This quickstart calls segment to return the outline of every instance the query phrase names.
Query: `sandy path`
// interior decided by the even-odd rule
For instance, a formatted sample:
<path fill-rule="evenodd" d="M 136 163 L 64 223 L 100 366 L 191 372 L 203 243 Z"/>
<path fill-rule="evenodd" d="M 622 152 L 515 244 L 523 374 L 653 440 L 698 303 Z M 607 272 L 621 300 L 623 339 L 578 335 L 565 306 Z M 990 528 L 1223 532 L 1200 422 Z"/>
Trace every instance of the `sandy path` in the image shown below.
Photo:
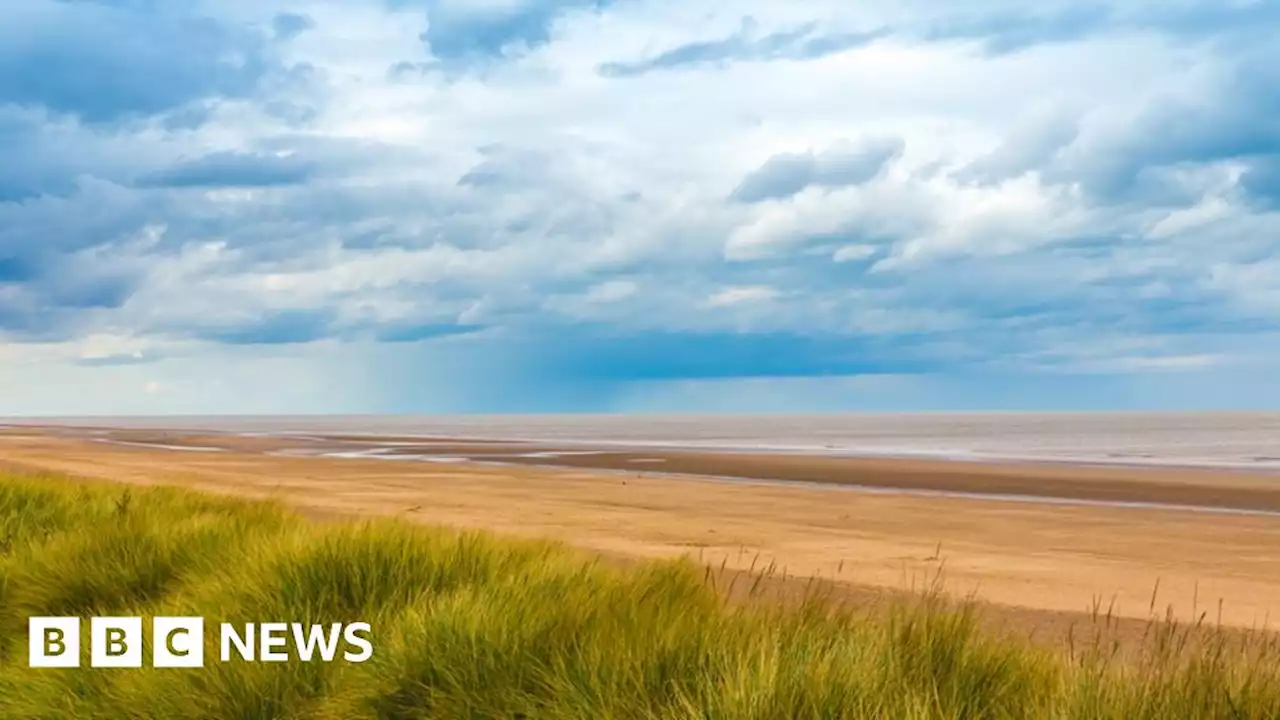
<path fill-rule="evenodd" d="M 427 522 L 562 539 L 583 547 L 636 556 L 700 555 L 708 562 L 742 568 L 774 562 L 792 576 L 819 576 L 887 588 L 924 583 L 944 562 L 948 588 L 1002 604 L 1055 611 L 1085 611 L 1097 600 L 1126 617 L 1146 618 L 1157 583 L 1156 607 L 1186 618 L 1205 611 L 1211 623 L 1219 616 L 1226 625 L 1280 629 L 1280 517 L 1215 515 L 1151 509 L 1081 507 L 861 493 L 836 488 L 762 486 L 666 477 L 625 477 L 584 469 L 505 468 L 375 460 L 273 457 L 249 452 L 180 452 L 92 443 L 79 439 L 0 434 L 0 458 L 17 464 L 136 483 L 175 483 L 203 489 L 258 496 L 274 495 L 311 511 L 397 514 Z M 966 474 L 982 469 L 966 464 Z"/>

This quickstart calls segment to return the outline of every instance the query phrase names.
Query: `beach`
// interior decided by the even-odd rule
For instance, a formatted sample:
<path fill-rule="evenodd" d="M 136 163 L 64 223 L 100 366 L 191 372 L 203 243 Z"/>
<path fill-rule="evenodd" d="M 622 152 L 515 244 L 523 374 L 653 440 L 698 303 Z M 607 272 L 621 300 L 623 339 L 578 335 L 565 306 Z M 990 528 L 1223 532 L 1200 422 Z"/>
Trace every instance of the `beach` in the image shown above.
<path fill-rule="evenodd" d="M 0 459 L 14 466 L 146 484 L 170 484 L 255 497 L 276 497 L 318 516 L 396 515 L 422 522 L 556 539 L 621 558 L 691 556 L 724 571 L 749 571 L 771 566 L 797 581 L 820 577 L 852 592 L 920 588 L 940 575 L 951 593 L 971 595 L 1026 619 L 1057 625 L 1097 610 L 1136 620 L 1158 614 L 1235 626 L 1280 629 L 1280 478 L 1266 468 L 1089 463 L 926 459 L 919 457 L 861 457 L 805 451 L 679 448 L 654 441 L 643 447 L 622 443 L 464 437 L 309 428 L 286 431 L 157 429 L 103 425 L 9 427 L 0 431 Z"/>
<path fill-rule="evenodd" d="M 1280 412 L 1102 413 L 989 413 L 902 413 L 810 415 L 570 415 L 353 416 L 189 416 L 120 418 L 76 417 L 0 421 L 20 424 L 184 432 L 215 431 L 222 433 L 270 437 L 347 436 L 374 439 L 469 438 L 488 441 L 519 441 L 559 445 L 722 450 L 737 452 L 767 452 L 999 461 L 1052 461 L 1079 464 L 1167 465 L 1280 470 Z"/>

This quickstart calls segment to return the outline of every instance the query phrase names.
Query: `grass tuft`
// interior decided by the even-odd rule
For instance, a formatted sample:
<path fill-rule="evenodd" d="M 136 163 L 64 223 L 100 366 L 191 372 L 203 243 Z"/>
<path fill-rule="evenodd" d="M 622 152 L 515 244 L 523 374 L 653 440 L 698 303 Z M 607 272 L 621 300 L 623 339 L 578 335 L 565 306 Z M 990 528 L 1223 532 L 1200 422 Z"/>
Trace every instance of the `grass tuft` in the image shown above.
<path fill-rule="evenodd" d="M 714 588 L 714 575 L 690 561 L 657 562 L 619 569 L 560 545 L 425 527 L 392 520 L 314 523 L 274 503 L 225 499 L 165 488 L 131 488 L 45 476 L 4 476 L 0 478 L 0 718 L 288 718 L 409 720 L 423 718 L 709 718 L 765 720 L 799 718 L 1082 718 L 1280 718 L 1280 648 L 1269 635 L 1230 635 L 1211 625 L 1154 619 L 1139 650 L 1121 652 L 1104 631 L 1114 618 L 1096 611 L 1092 641 L 1087 633 L 1060 651 L 982 630 L 973 604 L 946 601 L 936 585 L 910 600 L 875 609 L 841 607 L 815 594 L 801 603 L 729 602 L 733 588 Z M 27 669 L 26 617 L 94 614 L 206 616 L 206 667 L 199 669 Z M 370 622 L 375 653 L 367 663 L 220 663 L 217 624 L 271 621 L 309 623 Z"/>

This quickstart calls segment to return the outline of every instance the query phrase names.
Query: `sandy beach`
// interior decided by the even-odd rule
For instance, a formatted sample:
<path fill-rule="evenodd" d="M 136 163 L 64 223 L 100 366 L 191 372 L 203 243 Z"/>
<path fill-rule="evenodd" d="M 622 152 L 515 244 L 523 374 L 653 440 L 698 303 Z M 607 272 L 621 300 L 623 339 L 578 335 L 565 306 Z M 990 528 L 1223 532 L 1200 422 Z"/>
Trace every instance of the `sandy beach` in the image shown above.
<path fill-rule="evenodd" d="M 1139 620 L 1154 612 L 1242 627 L 1280 628 L 1280 478 L 1273 474 L 1204 469 L 971 462 L 651 449 L 584 448 L 552 443 L 506 443 L 485 439 L 321 435 L 289 436 L 63 427 L 0 429 L 0 460 L 14 466 L 146 484 L 169 483 L 220 492 L 282 499 L 313 514 L 393 514 L 425 522 L 560 539 L 577 546 L 625 557 L 692 556 L 733 571 L 774 565 L 792 578 L 822 577 L 851 589 L 920 587 L 942 571 L 947 588 L 1053 622 L 1097 608 Z"/>

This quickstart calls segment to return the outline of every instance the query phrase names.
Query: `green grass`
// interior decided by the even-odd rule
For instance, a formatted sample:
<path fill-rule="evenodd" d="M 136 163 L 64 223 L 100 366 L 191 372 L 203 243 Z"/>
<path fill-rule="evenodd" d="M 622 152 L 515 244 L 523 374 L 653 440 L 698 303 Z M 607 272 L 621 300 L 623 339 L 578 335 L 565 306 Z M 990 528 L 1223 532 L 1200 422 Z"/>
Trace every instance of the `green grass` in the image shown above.
<path fill-rule="evenodd" d="M 1101 645 L 1069 652 L 989 634 L 980 628 L 971 606 L 946 604 L 936 594 L 872 611 L 836 607 L 818 597 L 801 604 L 726 601 L 692 562 L 664 562 L 621 568 L 555 544 L 510 540 L 391 521 L 314 523 L 275 504 L 234 500 L 165 488 L 147 489 L 50 477 L 0 478 L 0 718 L 519 718 L 1083 718 L 1280 718 L 1280 649 L 1265 640 L 1234 642 L 1211 630 L 1157 622 L 1143 651 L 1123 658 Z M 211 625 L 203 669 L 27 669 L 26 618 L 31 615 L 96 615 L 157 615 L 203 615 Z M 367 663 L 220 663 L 216 623 L 266 621 L 371 622 L 375 653 Z"/>

